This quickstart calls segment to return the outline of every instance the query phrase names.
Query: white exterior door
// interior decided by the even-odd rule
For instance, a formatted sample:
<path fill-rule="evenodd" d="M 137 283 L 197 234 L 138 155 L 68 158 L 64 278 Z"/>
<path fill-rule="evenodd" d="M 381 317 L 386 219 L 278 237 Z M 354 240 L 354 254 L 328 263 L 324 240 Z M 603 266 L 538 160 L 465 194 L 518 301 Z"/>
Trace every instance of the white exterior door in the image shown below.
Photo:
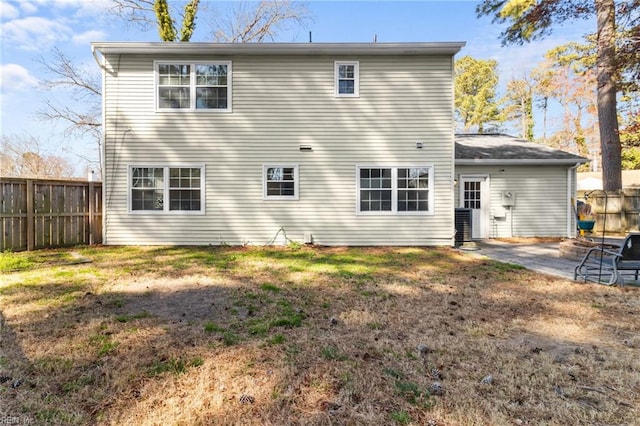
<path fill-rule="evenodd" d="M 488 180 L 488 176 L 461 176 L 460 181 L 460 207 L 472 209 L 472 239 L 483 239 L 488 238 L 489 224 L 489 213 Z"/>

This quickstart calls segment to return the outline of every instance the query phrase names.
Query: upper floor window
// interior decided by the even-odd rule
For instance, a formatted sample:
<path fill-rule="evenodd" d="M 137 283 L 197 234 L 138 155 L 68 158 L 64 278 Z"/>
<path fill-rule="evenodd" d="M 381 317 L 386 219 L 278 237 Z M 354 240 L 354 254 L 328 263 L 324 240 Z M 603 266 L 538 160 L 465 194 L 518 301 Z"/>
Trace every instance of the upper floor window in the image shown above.
<path fill-rule="evenodd" d="M 357 166 L 358 214 L 433 214 L 432 204 L 433 166 L 399 167 L 371 167 Z"/>
<path fill-rule="evenodd" d="M 299 199 L 298 190 L 298 165 L 265 165 L 263 171 L 264 199 L 295 200 Z"/>
<path fill-rule="evenodd" d="M 130 211 L 151 212 L 189 212 L 204 213 L 204 166 L 171 167 L 163 166 L 131 166 L 130 171 L 129 185 L 130 189 Z"/>
<path fill-rule="evenodd" d="M 335 93 L 337 97 L 359 97 L 359 62 L 343 62 L 335 61 Z"/>
<path fill-rule="evenodd" d="M 157 90 L 156 94 L 157 110 L 202 110 L 231 111 L 231 62 L 213 62 L 179 63 L 156 62 L 156 74 Z"/>

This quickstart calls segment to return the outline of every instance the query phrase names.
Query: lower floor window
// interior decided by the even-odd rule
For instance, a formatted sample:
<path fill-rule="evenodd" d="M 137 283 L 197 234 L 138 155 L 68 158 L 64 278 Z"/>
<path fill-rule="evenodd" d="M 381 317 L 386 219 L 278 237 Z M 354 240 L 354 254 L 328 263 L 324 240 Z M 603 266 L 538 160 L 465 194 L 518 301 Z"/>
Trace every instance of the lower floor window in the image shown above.
<path fill-rule="evenodd" d="M 295 200 L 299 199 L 298 190 L 298 165 L 265 165 L 263 169 L 263 179 L 264 193 L 263 195 L 265 199 Z"/>
<path fill-rule="evenodd" d="M 430 169 L 425 167 L 420 167 L 416 168 L 397 168 L 398 198 L 397 203 L 398 211 L 403 212 L 425 212 L 429 210 L 429 195 Z"/>
<path fill-rule="evenodd" d="M 162 168 L 133 168 L 131 175 L 131 210 L 151 210 L 162 211 L 164 207 L 163 199 L 164 197 L 164 172 Z"/>
<path fill-rule="evenodd" d="M 392 211 L 392 168 L 361 168 L 359 172 L 360 196 L 360 201 L 359 203 L 361 212 L 376 211 Z"/>
<path fill-rule="evenodd" d="M 141 167 L 131 166 L 130 171 L 130 201 L 131 211 L 184 212 L 204 212 L 204 166 L 174 167 L 169 166 L 157 167 Z"/>
<path fill-rule="evenodd" d="M 429 166 L 403 167 L 368 167 L 358 166 L 357 170 L 358 200 L 358 212 L 365 214 L 383 214 L 387 213 L 410 214 L 431 214 L 430 203 L 433 167 Z"/>

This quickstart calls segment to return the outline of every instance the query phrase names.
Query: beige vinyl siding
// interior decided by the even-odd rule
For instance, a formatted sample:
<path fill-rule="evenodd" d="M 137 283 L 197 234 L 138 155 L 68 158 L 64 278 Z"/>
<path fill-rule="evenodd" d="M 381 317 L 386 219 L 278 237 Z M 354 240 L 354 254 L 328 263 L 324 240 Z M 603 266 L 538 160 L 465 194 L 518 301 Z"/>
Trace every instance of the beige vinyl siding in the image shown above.
<path fill-rule="evenodd" d="M 507 211 L 504 219 L 490 218 L 489 225 L 489 236 L 493 238 L 520 237 L 562 237 L 567 236 L 567 218 L 568 211 L 571 207 L 567 201 L 567 192 L 568 188 L 567 175 L 568 166 L 457 166 L 456 175 L 474 174 L 479 175 L 489 175 L 490 209 L 494 211 L 503 208 Z M 507 208 L 502 207 L 502 191 L 512 191 L 516 196 L 515 207 Z M 455 204 L 459 206 L 459 195 L 457 187 Z"/>
<path fill-rule="evenodd" d="M 105 202 L 105 243 L 113 244 L 267 244 L 283 227 L 289 240 L 302 241 L 305 233 L 311 233 L 315 243 L 330 245 L 451 245 L 453 233 L 452 157 L 453 153 L 451 57 L 447 56 L 351 57 L 324 56 L 164 57 L 122 55 L 107 58 L 116 73 L 106 75 Z M 187 111 L 154 111 L 153 60 L 177 62 L 232 60 L 232 112 Z M 434 167 L 434 216 L 356 216 L 356 165 L 405 166 L 429 165 Z M 155 214 L 128 213 L 128 195 L 127 166 L 140 165 L 205 165 L 205 215 Z M 297 164 L 299 168 L 299 200 L 263 200 L 263 164 Z M 356 98 L 335 98 L 334 93 L 334 60 L 357 60 L 360 64 L 360 96 Z M 299 145 L 311 145 L 311 152 L 300 151 Z M 416 150 L 416 142 L 423 142 L 424 148 Z"/>

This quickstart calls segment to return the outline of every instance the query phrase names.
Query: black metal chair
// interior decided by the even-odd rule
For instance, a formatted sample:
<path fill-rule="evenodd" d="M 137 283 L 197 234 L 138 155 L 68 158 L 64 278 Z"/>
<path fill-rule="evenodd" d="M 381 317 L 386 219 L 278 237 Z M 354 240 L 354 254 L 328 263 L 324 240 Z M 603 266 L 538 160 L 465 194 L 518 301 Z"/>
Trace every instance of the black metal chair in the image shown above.
<path fill-rule="evenodd" d="M 623 244 L 618 251 L 611 250 L 601 246 L 589 249 L 580 263 L 575 267 L 574 274 L 574 280 L 579 280 L 594 282 L 609 285 L 619 285 L 623 286 L 625 283 L 625 276 L 632 275 L 637 282 L 640 269 L 640 233 L 631 233 L 626 236 Z"/>

